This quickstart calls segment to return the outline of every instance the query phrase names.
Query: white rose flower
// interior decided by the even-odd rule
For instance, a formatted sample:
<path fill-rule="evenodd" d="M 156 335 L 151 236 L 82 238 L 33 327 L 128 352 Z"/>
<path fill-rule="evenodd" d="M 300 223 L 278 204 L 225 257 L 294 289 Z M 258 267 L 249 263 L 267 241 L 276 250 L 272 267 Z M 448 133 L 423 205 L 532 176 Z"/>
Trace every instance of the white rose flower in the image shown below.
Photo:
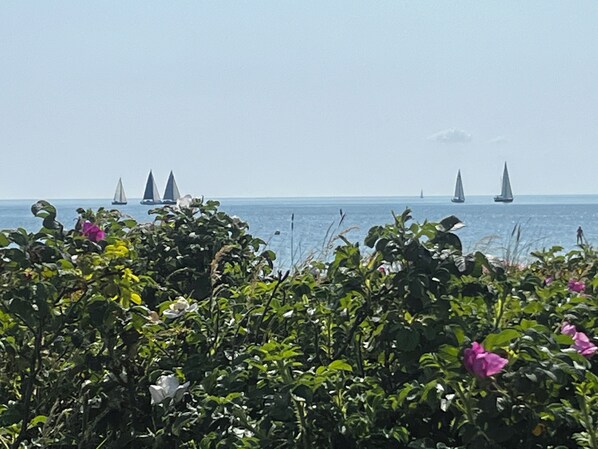
<path fill-rule="evenodd" d="M 197 304 L 190 304 L 186 299 L 182 297 L 178 297 L 176 301 L 168 306 L 170 307 L 162 312 L 164 316 L 169 319 L 174 319 L 179 317 L 189 312 L 193 312 L 197 310 Z"/>
<path fill-rule="evenodd" d="M 180 386 L 180 384 L 177 377 L 173 374 L 165 376 L 160 376 L 156 385 L 149 386 L 149 390 L 151 395 L 151 405 L 162 403 L 166 398 L 173 398 L 174 402 L 180 401 L 191 383 L 189 381 Z"/>
<path fill-rule="evenodd" d="M 192 196 L 188 194 L 178 199 L 176 203 L 176 210 L 180 210 L 184 208 L 190 208 L 193 202 L 193 200 Z"/>

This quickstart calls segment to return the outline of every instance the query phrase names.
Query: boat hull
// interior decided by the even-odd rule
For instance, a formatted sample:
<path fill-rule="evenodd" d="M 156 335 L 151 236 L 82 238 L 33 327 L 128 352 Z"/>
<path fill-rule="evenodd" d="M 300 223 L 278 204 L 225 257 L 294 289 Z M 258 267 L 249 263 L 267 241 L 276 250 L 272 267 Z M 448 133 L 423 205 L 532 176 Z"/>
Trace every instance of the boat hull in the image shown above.
<path fill-rule="evenodd" d="M 112 205 L 125 205 L 128 203 L 126 202 L 112 201 Z"/>
<path fill-rule="evenodd" d="M 174 200 L 162 200 L 161 204 L 170 205 L 174 205 L 178 202 L 176 200 L 172 201 Z"/>
<path fill-rule="evenodd" d="M 143 200 L 139 203 L 143 205 L 157 205 L 161 204 L 161 201 L 149 200 Z"/>
<path fill-rule="evenodd" d="M 494 201 L 497 202 L 508 203 L 512 203 L 513 201 L 513 199 L 512 198 L 494 197 Z"/>
<path fill-rule="evenodd" d="M 451 202 L 456 203 L 464 203 L 465 201 L 464 199 L 454 198 L 453 199 L 452 197 Z"/>

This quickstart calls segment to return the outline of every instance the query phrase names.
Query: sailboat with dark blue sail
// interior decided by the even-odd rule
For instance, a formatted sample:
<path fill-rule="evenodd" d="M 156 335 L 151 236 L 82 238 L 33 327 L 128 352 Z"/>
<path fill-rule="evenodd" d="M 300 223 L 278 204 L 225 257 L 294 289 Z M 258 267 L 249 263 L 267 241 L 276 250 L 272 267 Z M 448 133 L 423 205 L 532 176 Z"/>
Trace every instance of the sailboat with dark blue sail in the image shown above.
<path fill-rule="evenodd" d="M 148 205 L 161 204 L 160 197 L 151 169 L 147 180 L 143 198 L 140 204 Z"/>
<path fill-rule="evenodd" d="M 163 204 L 176 204 L 180 196 L 179 190 L 172 171 L 171 171 L 169 176 L 164 194 L 162 201 Z"/>
<path fill-rule="evenodd" d="M 463 203 L 465 202 L 465 198 L 460 169 L 458 172 L 455 189 L 454 195 L 452 199 L 450 200 L 454 203 Z"/>

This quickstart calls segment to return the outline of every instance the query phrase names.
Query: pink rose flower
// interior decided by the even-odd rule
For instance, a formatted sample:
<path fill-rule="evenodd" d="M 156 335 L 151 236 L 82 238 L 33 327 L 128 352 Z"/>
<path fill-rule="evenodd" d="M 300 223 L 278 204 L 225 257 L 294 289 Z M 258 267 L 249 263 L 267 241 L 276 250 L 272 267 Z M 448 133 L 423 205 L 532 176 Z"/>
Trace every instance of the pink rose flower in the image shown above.
<path fill-rule="evenodd" d="M 571 291 L 575 292 L 580 293 L 584 292 L 585 288 L 585 284 L 583 281 L 573 280 L 575 279 L 570 279 L 568 283 L 568 289 Z"/>
<path fill-rule="evenodd" d="M 582 332 L 578 332 L 575 326 L 567 322 L 564 322 L 561 328 L 561 333 L 569 336 L 573 338 L 574 342 L 572 346 L 577 352 L 583 356 L 588 358 L 592 356 L 598 351 L 598 347 L 591 342 L 586 334 Z"/>
<path fill-rule="evenodd" d="M 562 325 L 561 329 L 561 333 L 565 335 L 567 335 L 573 338 L 574 338 L 576 333 L 577 333 L 576 328 L 575 326 L 565 321 Z"/>
<path fill-rule="evenodd" d="M 105 232 L 101 230 L 98 226 L 94 224 L 89 221 L 85 221 L 82 226 L 81 233 L 85 236 L 90 240 L 94 242 L 97 242 L 105 238 Z"/>
<path fill-rule="evenodd" d="M 480 378 L 485 378 L 498 373 L 507 365 L 508 360 L 494 353 L 486 351 L 481 344 L 474 342 L 471 348 L 465 349 L 464 353 L 463 362 L 466 369 L 471 373 Z"/>

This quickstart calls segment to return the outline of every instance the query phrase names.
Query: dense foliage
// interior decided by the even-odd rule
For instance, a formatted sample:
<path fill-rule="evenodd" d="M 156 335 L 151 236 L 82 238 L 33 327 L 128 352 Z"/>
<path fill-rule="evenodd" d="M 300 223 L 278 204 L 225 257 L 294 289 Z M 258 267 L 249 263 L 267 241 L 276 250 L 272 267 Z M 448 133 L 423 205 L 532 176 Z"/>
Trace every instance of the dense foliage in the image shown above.
<path fill-rule="evenodd" d="M 481 253 L 463 254 L 455 229 L 460 223 L 454 216 L 437 223 L 413 224 L 407 211 L 389 225 L 371 228 L 363 248 L 342 238 L 329 262 L 314 262 L 291 273 L 274 270 L 275 255 L 248 233 L 246 224 L 219 211 L 217 203 L 197 201 L 194 207 L 157 209 L 154 223 L 141 225 L 115 211 L 83 211 L 75 229 L 63 229 L 51 204 L 39 201 L 31 209 L 44 223 L 36 234 L 20 229 L 0 233 L 0 447 L 159 448 L 476 448 L 598 448 L 598 355 L 592 360 L 598 325 L 597 255 L 588 247 L 562 255 L 558 247 L 535 255 L 526 267 L 493 262 Z"/>

